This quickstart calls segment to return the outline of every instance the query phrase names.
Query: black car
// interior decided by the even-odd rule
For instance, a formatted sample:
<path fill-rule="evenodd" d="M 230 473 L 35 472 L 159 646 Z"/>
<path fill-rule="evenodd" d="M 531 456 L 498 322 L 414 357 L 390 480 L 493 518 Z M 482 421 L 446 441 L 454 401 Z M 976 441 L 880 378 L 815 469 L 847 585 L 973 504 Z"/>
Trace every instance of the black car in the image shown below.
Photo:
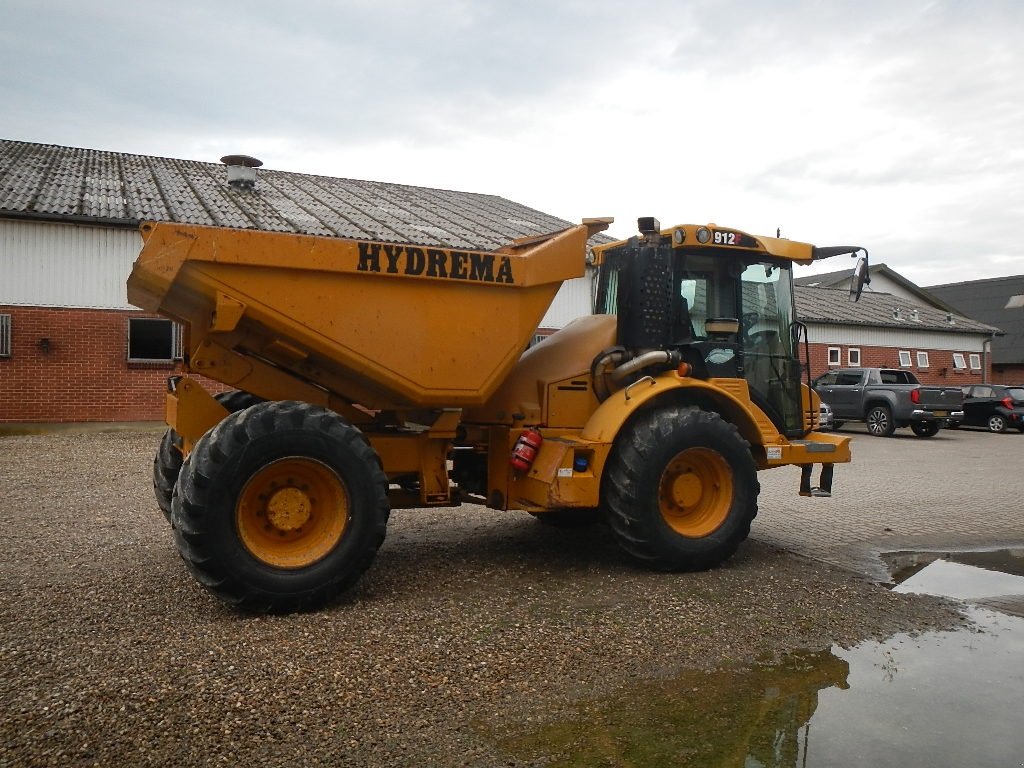
<path fill-rule="evenodd" d="M 963 408 L 964 413 L 962 424 L 987 428 L 990 432 L 1001 433 L 1013 427 L 1024 433 L 1024 387 L 986 384 L 962 387 L 964 393 Z"/>

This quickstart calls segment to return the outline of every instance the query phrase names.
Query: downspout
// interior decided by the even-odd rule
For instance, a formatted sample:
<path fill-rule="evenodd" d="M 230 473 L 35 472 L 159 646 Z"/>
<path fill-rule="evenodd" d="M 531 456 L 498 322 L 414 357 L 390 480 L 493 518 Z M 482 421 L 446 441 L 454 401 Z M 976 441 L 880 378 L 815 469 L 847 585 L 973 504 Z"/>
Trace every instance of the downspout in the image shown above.
<path fill-rule="evenodd" d="M 989 380 L 990 376 L 989 375 L 991 364 L 991 346 L 997 332 L 992 332 L 989 337 L 983 341 L 983 384 L 987 384 L 991 383 Z"/>

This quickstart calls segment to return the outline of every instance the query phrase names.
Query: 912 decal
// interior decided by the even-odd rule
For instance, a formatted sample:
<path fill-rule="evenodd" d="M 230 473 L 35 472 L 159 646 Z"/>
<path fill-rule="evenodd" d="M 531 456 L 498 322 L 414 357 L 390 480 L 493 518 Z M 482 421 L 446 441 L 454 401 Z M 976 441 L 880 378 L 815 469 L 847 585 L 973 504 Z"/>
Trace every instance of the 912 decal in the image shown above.
<path fill-rule="evenodd" d="M 757 243 L 751 238 L 735 232 L 717 230 L 713 230 L 713 244 L 719 245 L 745 247 L 749 248 L 756 247 Z"/>

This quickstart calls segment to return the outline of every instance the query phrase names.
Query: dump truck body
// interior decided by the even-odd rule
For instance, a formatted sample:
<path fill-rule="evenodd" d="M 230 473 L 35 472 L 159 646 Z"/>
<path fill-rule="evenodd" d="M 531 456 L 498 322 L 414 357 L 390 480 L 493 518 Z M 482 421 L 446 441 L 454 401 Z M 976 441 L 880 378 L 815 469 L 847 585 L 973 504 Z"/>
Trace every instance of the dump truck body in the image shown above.
<path fill-rule="evenodd" d="M 127 284 L 131 303 L 184 324 L 185 369 L 169 381 L 166 435 L 154 467 L 155 488 L 189 568 L 221 597 L 240 606 L 286 610 L 318 603 L 353 582 L 374 557 L 392 507 L 455 506 L 465 501 L 534 513 L 543 522 L 585 522 L 605 513 L 621 546 L 639 562 L 664 570 L 707 568 L 729 556 L 746 536 L 756 508 L 756 470 L 789 465 L 802 466 L 801 494 L 828 495 L 833 464 L 849 461 L 849 438 L 814 431 L 820 400 L 799 377 L 789 266 L 816 258 L 814 246 L 704 227 L 648 228 L 641 237 L 587 251 L 587 240 L 610 220 L 597 220 L 487 252 L 163 224 L 143 226 L 145 244 Z M 583 276 L 588 260 L 601 266 L 598 313 L 579 319 L 522 354 L 563 280 Z M 239 389 L 239 396 L 210 396 L 193 373 Z M 823 465 L 821 490 L 810 489 L 810 467 Z"/>

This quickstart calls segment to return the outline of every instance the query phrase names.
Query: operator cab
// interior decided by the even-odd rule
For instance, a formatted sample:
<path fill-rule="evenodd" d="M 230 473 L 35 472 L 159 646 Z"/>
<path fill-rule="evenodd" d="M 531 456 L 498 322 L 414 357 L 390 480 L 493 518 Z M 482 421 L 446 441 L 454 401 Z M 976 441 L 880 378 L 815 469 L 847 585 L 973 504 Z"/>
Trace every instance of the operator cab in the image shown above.
<path fill-rule="evenodd" d="M 640 219 L 641 235 L 603 249 L 594 312 L 618 315 L 618 342 L 633 356 L 653 349 L 670 351 L 690 365 L 694 376 L 705 378 L 745 378 L 753 400 L 786 437 L 801 437 L 807 429 L 802 409 L 801 372 L 798 346 L 801 326 L 796 322 L 791 272 L 792 258 L 772 256 L 758 239 L 740 232 L 712 227 L 677 227 L 664 234 L 655 219 Z"/>

